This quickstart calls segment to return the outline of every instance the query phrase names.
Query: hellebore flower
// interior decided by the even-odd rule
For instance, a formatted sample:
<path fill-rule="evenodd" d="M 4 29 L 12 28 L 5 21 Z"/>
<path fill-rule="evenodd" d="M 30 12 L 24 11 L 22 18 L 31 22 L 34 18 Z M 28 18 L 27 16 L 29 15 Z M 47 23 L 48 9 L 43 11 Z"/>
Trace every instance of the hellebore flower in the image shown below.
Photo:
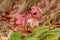
<path fill-rule="evenodd" d="M 16 20 L 16 24 L 19 24 L 17 25 L 21 24 L 20 20 Z"/>
<path fill-rule="evenodd" d="M 17 14 L 16 16 L 15 14 L 16 22 L 14 22 L 18 25 L 22 23 L 21 22 L 20 20 L 22 16 L 21 14 Z"/>
<path fill-rule="evenodd" d="M 38 8 L 40 7 L 32 6 L 31 8 L 31 12 L 34 18 L 38 18 L 42 17 L 43 13 L 42 9 Z"/>
<path fill-rule="evenodd" d="M 26 17 L 26 19 L 29 19 L 33 17 L 32 14 L 28 14 Z"/>
<path fill-rule="evenodd" d="M 32 6 L 31 9 L 31 13 L 36 13 L 34 12 L 40 11 L 40 13 L 43 13 L 42 9 L 38 8 L 40 7 Z"/>
<path fill-rule="evenodd" d="M 17 19 L 16 22 L 17 25 L 22 25 L 20 26 L 24 27 L 26 23 L 25 15 L 21 14 L 19 14 L 14 17 Z"/>
<path fill-rule="evenodd" d="M 22 25 L 21 23 L 22 27 L 25 27 L 26 23 L 26 18 L 24 17 L 22 17 Z"/>
<path fill-rule="evenodd" d="M 34 13 L 38 11 L 37 8 L 38 7 L 32 6 L 31 9 L 31 13 Z"/>
<path fill-rule="evenodd" d="M 27 20 L 27 23 L 29 26 L 28 30 L 31 31 L 35 28 L 39 26 L 39 21 L 33 18 L 31 18 Z"/>
<path fill-rule="evenodd" d="M 33 18 L 31 18 L 27 20 L 27 23 L 31 26 L 29 27 L 39 26 L 39 22 L 35 19 Z"/>

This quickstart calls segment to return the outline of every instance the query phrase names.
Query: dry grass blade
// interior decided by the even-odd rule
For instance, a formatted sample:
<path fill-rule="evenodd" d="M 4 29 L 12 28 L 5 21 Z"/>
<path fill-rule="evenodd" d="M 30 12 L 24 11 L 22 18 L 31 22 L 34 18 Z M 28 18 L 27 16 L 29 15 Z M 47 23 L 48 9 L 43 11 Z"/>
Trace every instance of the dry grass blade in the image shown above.
<path fill-rule="evenodd" d="M 26 0 L 23 0 L 25 1 L 21 4 L 19 6 L 18 12 L 15 14 L 21 13 L 23 9 L 24 10 L 26 8 L 27 4 L 26 5 Z"/>
<path fill-rule="evenodd" d="M 0 5 L 0 10 L 3 12 L 5 12 L 7 9 L 11 4 L 11 0 L 4 0 Z"/>
<path fill-rule="evenodd" d="M 52 0 L 49 6 L 48 7 L 48 11 L 50 9 L 52 5 L 56 2 L 56 0 Z"/>
<path fill-rule="evenodd" d="M 48 8 L 49 4 L 49 0 L 45 0 L 46 10 Z"/>

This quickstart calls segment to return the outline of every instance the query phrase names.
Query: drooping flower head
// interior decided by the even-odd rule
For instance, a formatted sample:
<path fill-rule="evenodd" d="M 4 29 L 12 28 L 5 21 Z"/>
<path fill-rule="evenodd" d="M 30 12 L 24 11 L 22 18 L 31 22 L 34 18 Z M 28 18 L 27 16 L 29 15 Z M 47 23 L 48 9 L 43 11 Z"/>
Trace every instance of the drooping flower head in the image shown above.
<path fill-rule="evenodd" d="M 26 17 L 26 19 L 29 19 L 33 17 L 32 14 L 28 14 Z"/>
<path fill-rule="evenodd" d="M 15 15 L 16 22 L 15 23 L 19 25 L 20 23 L 21 25 L 21 21 L 20 20 L 22 16 L 21 14 L 16 14 L 18 15 Z"/>
<path fill-rule="evenodd" d="M 28 30 L 31 31 L 36 27 L 40 26 L 39 25 L 39 21 L 33 18 L 31 18 L 27 20 L 27 23 L 29 26 Z"/>
<path fill-rule="evenodd" d="M 21 14 L 19 14 L 15 16 L 16 20 L 16 24 L 18 25 L 22 25 L 20 26 L 24 27 L 26 23 L 25 15 Z"/>
<path fill-rule="evenodd" d="M 34 6 L 32 6 L 31 9 L 31 13 L 36 13 L 34 12 L 41 11 L 39 12 L 43 13 L 43 11 L 40 7 Z"/>
<path fill-rule="evenodd" d="M 38 18 L 42 17 L 43 13 L 42 9 L 38 8 L 40 7 L 32 6 L 31 8 L 31 12 L 33 15 L 33 17 Z"/>

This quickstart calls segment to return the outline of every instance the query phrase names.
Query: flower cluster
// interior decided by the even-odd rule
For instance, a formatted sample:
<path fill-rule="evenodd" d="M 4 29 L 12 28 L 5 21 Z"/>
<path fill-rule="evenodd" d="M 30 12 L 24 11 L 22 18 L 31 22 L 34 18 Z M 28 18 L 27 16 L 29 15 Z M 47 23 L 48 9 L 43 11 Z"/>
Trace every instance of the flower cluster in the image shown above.
<path fill-rule="evenodd" d="M 28 25 L 28 27 L 27 29 L 30 31 L 31 31 L 35 28 L 39 26 L 39 22 L 38 19 L 39 19 L 43 16 L 43 12 L 42 9 L 41 9 L 38 7 L 32 6 L 31 9 L 30 13 L 26 15 L 22 14 L 19 14 L 15 15 L 16 22 L 15 23 L 16 25 L 20 25 L 21 27 L 22 29 L 22 27 L 25 28 L 27 27 L 25 26 Z"/>

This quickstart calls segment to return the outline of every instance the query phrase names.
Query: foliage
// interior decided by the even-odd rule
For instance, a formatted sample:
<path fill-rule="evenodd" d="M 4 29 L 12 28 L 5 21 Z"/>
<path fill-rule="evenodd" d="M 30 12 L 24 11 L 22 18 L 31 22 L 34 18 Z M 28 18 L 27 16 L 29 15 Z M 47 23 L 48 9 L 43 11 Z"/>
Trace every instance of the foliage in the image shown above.
<path fill-rule="evenodd" d="M 21 33 L 19 32 L 13 32 L 10 37 L 10 40 L 21 40 L 20 37 L 21 37 Z"/>
<path fill-rule="evenodd" d="M 51 30 L 50 31 L 48 26 L 42 26 L 37 28 L 32 32 L 32 35 L 26 37 L 25 40 L 58 40 L 58 39 L 60 36 L 60 28 L 55 29 Z"/>

